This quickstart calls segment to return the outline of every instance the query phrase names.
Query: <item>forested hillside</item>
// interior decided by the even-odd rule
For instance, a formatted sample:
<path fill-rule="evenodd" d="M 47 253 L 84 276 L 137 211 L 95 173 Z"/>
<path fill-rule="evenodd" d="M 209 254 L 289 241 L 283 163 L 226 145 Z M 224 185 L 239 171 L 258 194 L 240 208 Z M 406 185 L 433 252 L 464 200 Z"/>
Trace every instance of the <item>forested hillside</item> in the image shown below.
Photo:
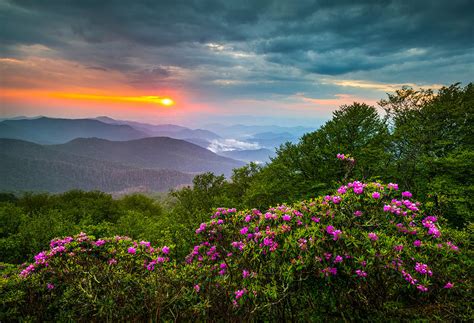
<path fill-rule="evenodd" d="M 166 191 L 179 185 L 191 183 L 194 175 L 173 170 L 153 169 L 124 165 L 119 162 L 105 161 L 54 150 L 44 146 L 24 141 L 9 139 L 0 139 L 0 186 L 0 190 L 10 192 L 38 191 L 43 192 L 62 192 L 73 189 L 92 190 L 100 190 L 108 192 L 113 192 L 143 186 L 152 191 Z"/>
<path fill-rule="evenodd" d="M 181 140 L 165 137 L 153 137 L 129 141 L 111 141 L 95 138 L 82 138 L 76 139 L 64 144 L 51 146 L 52 149 L 81 156 L 85 156 L 96 159 L 117 162 L 127 165 L 143 168 L 151 168 L 170 169 L 185 172 L 196 173 L 209 171 L 218 174 L 230 175 L 233 168 L 240 167 L 245 163 L 217 155 L 212 152 L 197 145 Z"/>

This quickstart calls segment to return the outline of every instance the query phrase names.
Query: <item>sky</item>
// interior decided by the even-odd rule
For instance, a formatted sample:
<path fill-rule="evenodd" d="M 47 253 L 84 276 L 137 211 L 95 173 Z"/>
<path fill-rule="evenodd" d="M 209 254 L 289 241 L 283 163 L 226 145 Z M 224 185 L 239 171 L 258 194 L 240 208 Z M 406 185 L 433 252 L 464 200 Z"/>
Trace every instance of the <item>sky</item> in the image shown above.
<path fill-rule="evenodd" d="M 289 126 L 311 126 L 329 118 L 337 107 L 357 101 L 374 105 L 390 93 L 406 85 L 416 88 L 438 88 L 457 82 L 466 84 L 474 80 L 474 0 L 351 1 L 261 0 L 169 0 L 117 1 L 100 0 L 0 0 L 0 117 L 39 115 L 73 118 L 102 116 L 155 123 L 173 123 L 197 127 L 211 123 L 234 124 L 238 123 Z"/>

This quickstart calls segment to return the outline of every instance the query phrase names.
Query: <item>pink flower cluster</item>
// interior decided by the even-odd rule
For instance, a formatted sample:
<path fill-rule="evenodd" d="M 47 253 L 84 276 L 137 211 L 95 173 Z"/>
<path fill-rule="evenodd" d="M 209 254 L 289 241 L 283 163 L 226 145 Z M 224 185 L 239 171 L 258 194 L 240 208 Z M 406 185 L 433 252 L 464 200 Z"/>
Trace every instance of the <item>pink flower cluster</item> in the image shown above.
<path fill-rule="evenodd" d="M 336 156 L 337 159 L 342 160 L 346 160 L 352 163 L 356 162 L 355 161 L 354 158 L 347 156 L 343 154 L 338 153 Z"/>
<path fill-rule="evenodd" d="M 416 262 L 415 269 L 418 273 L 425 275 L 433 276 L 431 275 L 433 274 L 432 272 L 429 268 L 428 265 L 422 263 Z"/>
<path fill-rule="evenodd" d="M 326 228 L 326 232 L 331 235 L 333 236 L 333 240 L 336 241 L 340 239 L 342 235 L 342 231 L 340 230 L 336 230 L 332 225 L 328 225 Z"/>

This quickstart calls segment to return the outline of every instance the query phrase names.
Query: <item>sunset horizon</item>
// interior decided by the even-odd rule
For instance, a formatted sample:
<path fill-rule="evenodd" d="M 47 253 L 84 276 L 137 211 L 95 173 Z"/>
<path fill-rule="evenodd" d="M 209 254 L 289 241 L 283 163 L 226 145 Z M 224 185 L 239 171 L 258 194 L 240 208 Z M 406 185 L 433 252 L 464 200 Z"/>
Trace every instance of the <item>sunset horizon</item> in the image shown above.
<path fill-rule="evenodd" d="M 436 90 L 457 82 L 466 85 L 474 72 L 472 64 L 474 52 L 469 31 L 469 6 L 460 1 L 458 6 L 450 6 L 437 2 L 417 2 L 416 7 L 425 12 L 422 16 L 402 1 L 364 2 L 353 4 L 342 2 L 300 3 L 265 1 L 261 3 L 231 5 L 225 1 L 214 7 L 206 2 L 189 6 L 180 1 L 149 4 L 139 1 L 124 6 L 122 2 L 106 1 L 93 4 L 76 1 L 65 2 L 1 1 L 0 8 L 3 19 L 0 35 L 2 42 L 0 50 L 0 117 L 46 115 L 53 117 L 89 117 L 105 115 L 115 118 L 156 123 L 175 123 L 198 127 L 213 122 L 229 124 L 255 122 L 254 117 L 267 124 L 310 125 L 329 118 L 340 105 L 362 102 L 372 105 L 404 86 Z M 450 19 L 438 21 L 439 12 L 443 13 Z M 337 16 L 340 28 L 333 21 Z"/>

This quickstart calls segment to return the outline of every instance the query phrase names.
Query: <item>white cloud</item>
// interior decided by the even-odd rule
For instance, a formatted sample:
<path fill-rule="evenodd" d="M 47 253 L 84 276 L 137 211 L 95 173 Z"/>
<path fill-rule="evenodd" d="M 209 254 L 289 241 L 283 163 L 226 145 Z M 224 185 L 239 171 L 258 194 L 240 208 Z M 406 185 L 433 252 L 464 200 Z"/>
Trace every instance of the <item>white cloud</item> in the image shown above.
<path fill-rule="evenodd" d="M 208 149 L 215 153 L 224 152 L 222 151 L 244 150 L 254 150 L 259 149 L 262 147 L 257 143 L 240 141 L 235 139 L 216 139 L 211 141 L 210 146 L 209 144 Z"/>

